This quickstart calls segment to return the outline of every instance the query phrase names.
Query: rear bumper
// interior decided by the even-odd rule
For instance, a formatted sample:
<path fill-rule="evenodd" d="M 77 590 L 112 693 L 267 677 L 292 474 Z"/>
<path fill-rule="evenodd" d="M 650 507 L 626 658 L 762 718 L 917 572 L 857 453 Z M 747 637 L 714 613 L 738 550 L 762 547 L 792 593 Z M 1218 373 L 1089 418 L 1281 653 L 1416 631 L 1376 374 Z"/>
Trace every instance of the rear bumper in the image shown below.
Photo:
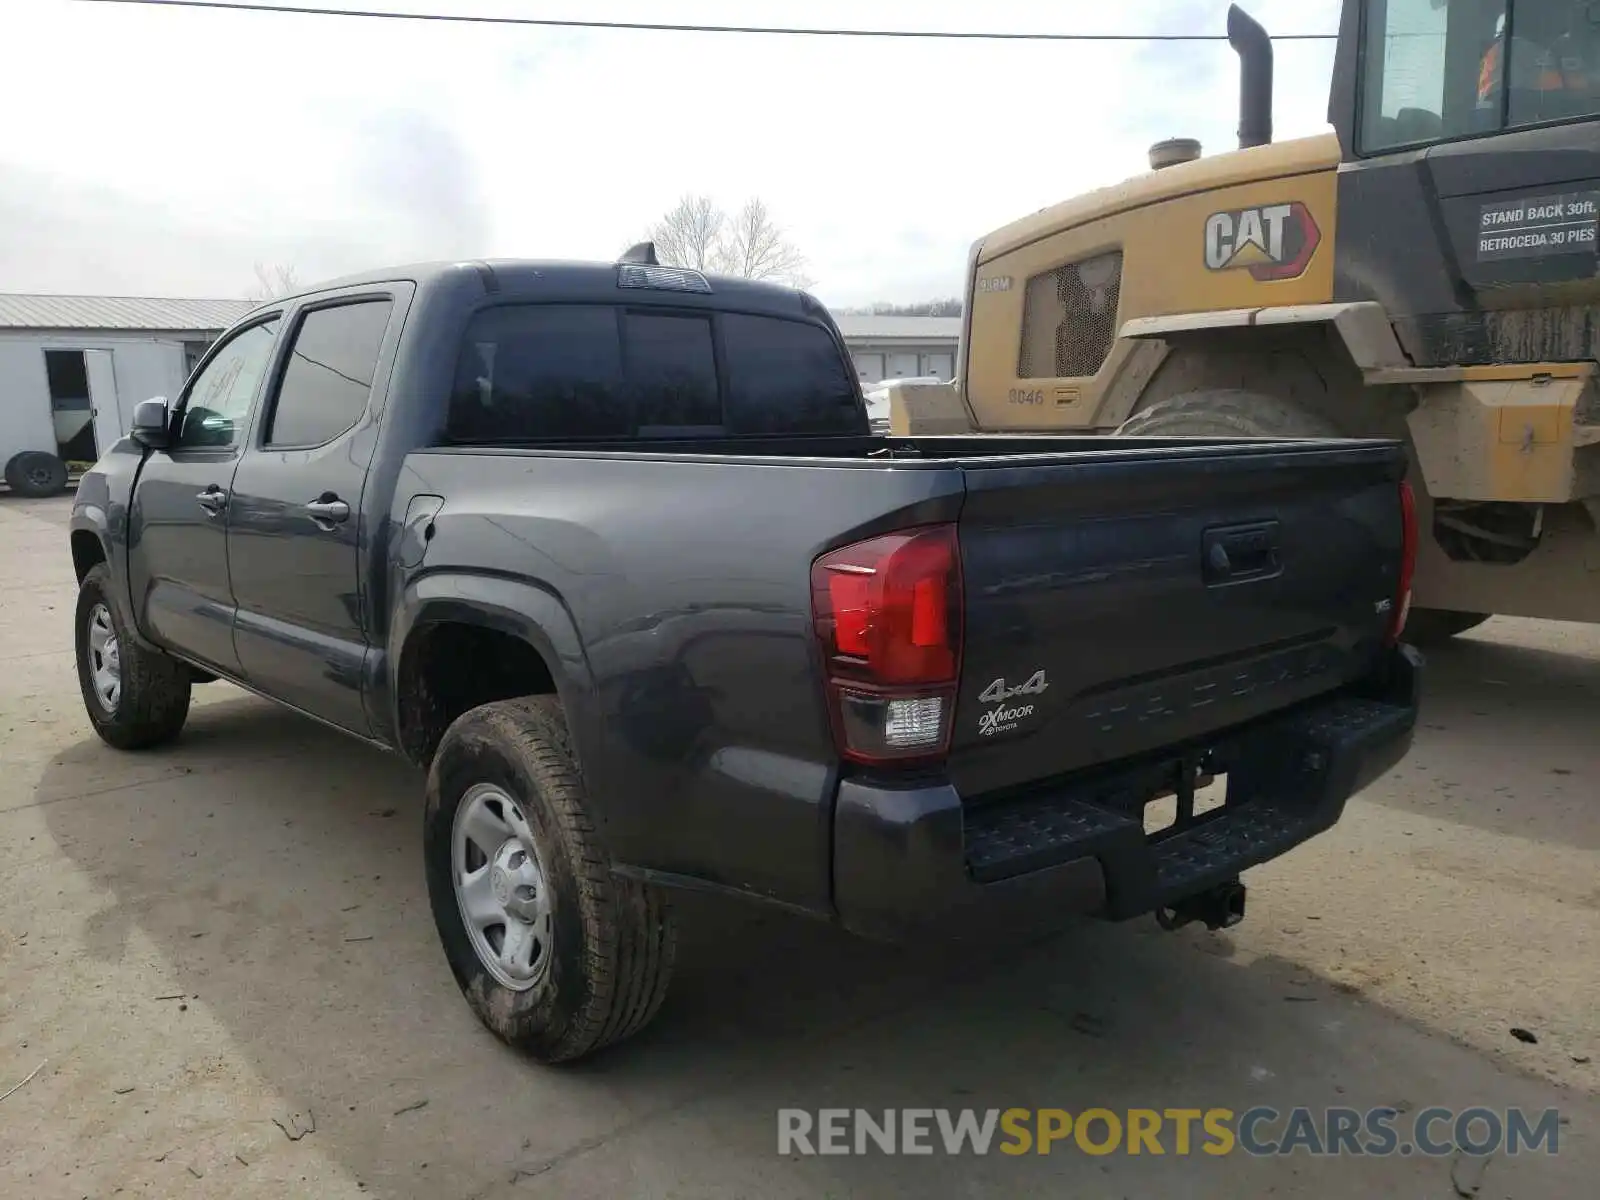
<path fill-rule="evenodd" d="M 1238 876 L 1241 871 L 1282 854 L 1338 822 L 1347 800 L 1403 758 L 1412 741 L 1418 708 L 1420 654 L 1404 645 L 1388 656 L 1382 676 L 1359 691 L 1332 696 L 1220 736 L 1203 748 L 1229 780 L 1225 806 L 1183 831 L 1146 838 L 1141 803 L 1175 767 L 1177 757 L 1054 782 L 1048 787 L 986 804 L 966 806 L 951 785 L 935 781 L 903 786 L 851 779 L 840 784 L 834 823 L 834 901 L 842 924 L 869 937 L 903 940 L 930 929 L 1024 915 L 1097 915 L 1116 920 L 1148 913 Z"/>

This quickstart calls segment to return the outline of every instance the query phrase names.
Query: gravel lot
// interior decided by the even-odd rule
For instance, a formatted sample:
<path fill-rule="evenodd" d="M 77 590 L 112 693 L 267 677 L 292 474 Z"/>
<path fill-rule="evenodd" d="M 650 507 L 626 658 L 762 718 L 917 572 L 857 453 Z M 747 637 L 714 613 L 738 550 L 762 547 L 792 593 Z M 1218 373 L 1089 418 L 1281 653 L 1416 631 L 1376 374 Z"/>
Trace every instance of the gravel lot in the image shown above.
<path fill-rule="evenodd" d="M 648 1034 L 580 1068 L 551 1072 L 518 1059 L 481 1031 L 459 998 L 435 943 L 419 865 L 419 780 L 408 767 L 221 684 L 202 687 L 184 739 L 158 754 L 117 756 L 89 733 L 73 676 L 67 499 L 31 503 L 0 494 L 0 1090 L 28 1081 L 0 1102 L 0 1195 L 25 1200 L 111 1196 L 345 1198 L 978 1196 L 1595 1197 L 1600 1163 L 1600 630 L 1499 618 L 1432 656 L 1424 731 L 1412 756 L 1355 802 L 1335 831 L 1251 875 L 1251 915 L 1232 932 L 1160 934 L 1151 921 L 919 952 L 887 952 L 795 919 L 730 905 L 684 902 L 685 944 L 675 992 Z M 1050 1156 L 779 1158 L 778 1107 L 1247 1107 L 1561 1107 L 1561 1151 L 1464 1165 L 1430 1158 L 1093 1157 L 1064 1146 Z"/>

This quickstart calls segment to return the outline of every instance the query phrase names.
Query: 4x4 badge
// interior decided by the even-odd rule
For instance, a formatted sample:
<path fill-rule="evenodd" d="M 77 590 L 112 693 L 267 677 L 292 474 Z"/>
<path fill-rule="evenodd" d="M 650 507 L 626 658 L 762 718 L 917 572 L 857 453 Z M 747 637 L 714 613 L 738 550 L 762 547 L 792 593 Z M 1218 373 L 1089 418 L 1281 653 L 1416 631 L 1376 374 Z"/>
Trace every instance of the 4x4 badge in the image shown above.
<path fill-rule="evenodd" d="M 993 681 L 979 696 L 979 701 L 986 704 L 999 703 L 1023 695 L 1037 695 L 1047 690 L 1046 673 L 1041 669 L 1033 673 L 1027 681 L 1017 686 L 1008 688 L 1003 677 Z"/>

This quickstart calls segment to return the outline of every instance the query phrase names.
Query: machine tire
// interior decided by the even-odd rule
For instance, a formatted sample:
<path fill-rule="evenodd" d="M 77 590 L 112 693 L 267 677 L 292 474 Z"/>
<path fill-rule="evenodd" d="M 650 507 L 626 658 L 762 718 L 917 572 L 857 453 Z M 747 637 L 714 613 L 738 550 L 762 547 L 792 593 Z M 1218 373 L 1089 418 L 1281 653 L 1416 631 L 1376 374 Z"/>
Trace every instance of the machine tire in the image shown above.
<path fill-rule="evenodd" d="M 1170 397 L 1130 415 L 1115 432 L 1117 436 L 1291 437 L 1341 437 L 1341 433 L 1329 420 L 1287 401 L 1261 393 L 1240 389 L 1207 389 Z"/>
<path fill-rule="evenodd" d="M 1440 609 L 1414 609 L 1409 613 L 1402 639 L 1421 648 L 1445 641 L 1480 625 L 1489 619 L 1492 614 L 1455 611 Z"/>
<path fill-rule="evenodd" d="M 11 457 L 4 470 L 5 482 L 14 494 L 29 498 L 42 498 L 58 494 L 68 485 L 68 471 L 64 462 L 56 456 L 42 451 L 23 451 Z"/>
<path fill-rule="evenodd" d="M 470 709 L 448 728 L 432 761 L 427 782 L 423 844 L 430 903 L 446 957 L 464 998 L 483 1024 L 501 1040 L 546 1065 L 575 1061 L 641 1031 L 655 1015 L 666 995 L 676 953 L 676 923 L 661 890 L 614 874 L 597 834 L 559 700 L 541 695 L 497 702 Z M 511 986 L 496 974 L 507 970 L 510 908 L 500 923 L 500 947 L 489 938 L 495 918 L 479 918 L 470 934 L 465 914 L 469 884 L 456 879 L 488 869 L 486 887 L 497 904 L 505 894 L 531 905 L 542 894 L 545 917 L 523 915 L 542 958 Z M 463 829 L 474 805 L 488 804 L 508 828 L 507 840 L 493 853 L 483 845 L 477 855 L 466 855 L 457 816 L 466 803 Z M 478 940 L 500 959 L 498 968 L 486 966 Z M 534 877 L 509 873 L 524 870 L 533 861 Z M 481 855 L 479 868 L 467 865 Z"/>
<path fill-rule="evenodd" d="M 191 698 L 189 667 L 185 663 L 136 642 L 111 595 L 109 567 L 103 561 L 89 570 L 80 585 L 75 612 L 75 645 L 78 677 L 87 715 L 100 738 L 117 749 L 131 751 L 148 749 L 173 741 L 185 725 Z M 101 700 L 96 688 L 94 635 L 91 628 L 100 613 L 114 636 L 119 693 L 114 703 Z"/>

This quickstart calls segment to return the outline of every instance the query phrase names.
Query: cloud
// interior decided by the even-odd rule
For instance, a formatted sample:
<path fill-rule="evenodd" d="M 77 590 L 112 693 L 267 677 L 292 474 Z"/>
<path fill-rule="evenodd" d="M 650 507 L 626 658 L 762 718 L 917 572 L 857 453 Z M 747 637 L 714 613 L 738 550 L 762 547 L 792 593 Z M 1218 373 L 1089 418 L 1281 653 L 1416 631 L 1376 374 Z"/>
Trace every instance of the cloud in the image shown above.
<path fill-rule="evenodd" d="M 331 276 L 359 268 L 377 248 L 305 230 L 279 231 L 267 225 L 252 233 L 204 221 L 118 189 L 82 182 L 46 172 L 0 165 L 0 277 L 9 291 L 241 297 L 253 280 L 253 265 L 256 261 L 297 263 L 302 276 Z"/>
<path fill-rule="evenodd" d="M 399 226 L 397 239 L 415 244 L 424 256 L 453 258 L 484 255 L 490 246 L 494 219 L 479 182 L 477 166 L 467 146 L 448 126 L 418 108 L 380 110 L 361 123 L 351 140 L 348 176 L 354 197 Z"/>
<path fill-rule="evenodd" d="M 686 191 L 709 192 L 730 207 L 758 193 L 807 254 L 818 294 L 836 305 L 957 293 L 969 245 L 985 232 L 1072 195 L 1144 171 L 1149 143 L 1174 135 L 1199 136 L 1209 154 L 1233 144 L 1238 66 L 1226 44 L 914 42 L 524 29 L 39 2 L 8 13 L 0 50 L 0 110 L 11 115 L 0 157 L 0 271 L 10 289 L 237 295 L 251 285 L 254 261 L 291 262 L 306 280 L 392 262 L 466 255 L 611 257 Z M 1012 29 L 1223 30 L 1226 0 L 1154 0 L 1126 10 L 1038 4 L 1038 0 L 880 0 L 812 0 L 783 18 L 814 25 Z M 1276 119 L 1280 138 L 1321 131 L 1332 46 L 1279 44 Z M 1338 0 L 1253 0 L 1249 7 L 1270 29 L 1334 29 Z M 677 0 L 673 19 L 719 23 L 751 20 L 743 0 Z M 659 5 L 643 0 L 596 0 L 565 10 L 598 19 L 660 19 Z M 528 13 L 524 0 L 474 0 L 474 13 Z M 385 7 L 446 8 L 437 0 L 385 0 Z"/>

